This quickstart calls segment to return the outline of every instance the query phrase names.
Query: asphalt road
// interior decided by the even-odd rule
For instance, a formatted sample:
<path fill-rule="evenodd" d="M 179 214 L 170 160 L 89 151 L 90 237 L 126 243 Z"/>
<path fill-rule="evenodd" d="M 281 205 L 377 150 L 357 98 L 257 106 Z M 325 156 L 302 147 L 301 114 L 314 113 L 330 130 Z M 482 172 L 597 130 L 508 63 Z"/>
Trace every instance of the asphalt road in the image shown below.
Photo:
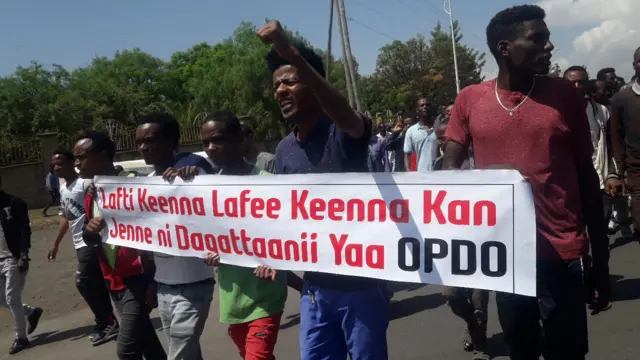
<path fill-rule="evenodd" d="M 95 348 L 91 347 L 87 337 L 92 325 L 92 316 L 77 293 L 73 281 L 75 258 L 70 240 L 66 240 L 56 263 L 46 263 L 46 253 L 55 230 L 42 230 L 34 233 L 32 256 L 34 260 L 25 292 L 24 302 L 46 308 L 41 324 L 32 337 L 33 348 L 13 356 L 6 355 L 13 337 L 10 317 L 7 310 L 0 310 L 0 359 L 21 359 L 110 360 L 115 358 L 115 344 L 111 343 Z M 469 360 L 471 355 L 461 349 L 460 337 L 463 327 L 462 321 L 452 315 L 442 296 L 439 287 L 402 284 L 390 306 L 391 320 L 388 332 L 389 358 L 395 360 L 441 359 L 446 360 Z M 637 325 L 640 314 L 640 245 L 636 243 L 618 244 L 617 248 L 612 251 L 611 270 L 614 287 L 614 305 L 612 309 L 596 316 L 590 316 L 590 359 L 621 360 L 638 360 L 640 329 Z M 218 322 L 218 302 L 216 295 L 201 342 L 206 359 L 232 359 L 239 358 L 233 345 L 226 335 L 226 328 Z M 299 359 L 298 333 L 299 329 L 298 299 L 292 293 L 287 303 L 276 351 L 277 359 L 292 360 Z M 492 297 L 489 322 L 490 349 L 496 359 L 508 359 L 496 315 L 495 304 Z M 154 320 L 159 330 L 160 323 L 154 311 Z M 165 342 L 163 334 L 159 337 Z"/>

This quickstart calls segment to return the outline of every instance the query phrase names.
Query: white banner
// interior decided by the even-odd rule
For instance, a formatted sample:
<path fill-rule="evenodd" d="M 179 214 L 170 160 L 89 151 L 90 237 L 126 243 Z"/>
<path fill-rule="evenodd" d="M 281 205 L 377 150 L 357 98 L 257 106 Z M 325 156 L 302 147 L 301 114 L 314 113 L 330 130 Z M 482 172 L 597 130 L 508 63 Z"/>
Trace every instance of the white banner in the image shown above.
<path fill-rule="evenodd" d="M 208 252 L 218 252 L 223 263 L 251 267 L 263 264 L 282 270 L 327 272 L 405 282 L 439 284 L 450 286 L 486 289 L 532 296 L 536 295 L 536 236 L 535 213 L 530 187 L 516 170 L 474 170 L 423 173 L 325 174 L 243 176 L 200 176 L 187 184 L 178 179 L 172 185 L 157 177 L 124 178 L 120 177 L 96 177 L 98 198 L 107 226 L 105 241 L 112 244 L 180 256 L 204 257 Z"/>

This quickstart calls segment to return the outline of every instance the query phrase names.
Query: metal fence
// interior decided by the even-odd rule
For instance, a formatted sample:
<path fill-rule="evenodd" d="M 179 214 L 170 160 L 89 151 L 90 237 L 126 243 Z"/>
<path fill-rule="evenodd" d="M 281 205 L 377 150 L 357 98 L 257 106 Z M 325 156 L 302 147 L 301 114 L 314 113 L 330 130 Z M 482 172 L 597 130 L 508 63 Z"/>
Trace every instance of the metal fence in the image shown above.
<path fill-rule="evenodd" d="M 23 164 L 42 161 L 42 147 L 40 139 L 36 137 L 30 139 L 0 142 L 0 167 Z M 113 138 L 117 152 L 131 151 L 136 150 L 135 133 L 135 129 L 125 129 Z M 195 144 L 200 142 L 200 127 L 181 128 L 181 144 Z M 59 134 L 57 138 L 60 147 L 66 149 L 71 149 L 74 144 L 74 138 L 66 134 Z"/>
<path fill-rule="evenodd" d="M 37 162 L 42 161 L 42 147 L 39 139 L 37 138 L 21 142 L 3 143 L 5 144 L 0 143 L 0 167 L 5 166 Z"/>

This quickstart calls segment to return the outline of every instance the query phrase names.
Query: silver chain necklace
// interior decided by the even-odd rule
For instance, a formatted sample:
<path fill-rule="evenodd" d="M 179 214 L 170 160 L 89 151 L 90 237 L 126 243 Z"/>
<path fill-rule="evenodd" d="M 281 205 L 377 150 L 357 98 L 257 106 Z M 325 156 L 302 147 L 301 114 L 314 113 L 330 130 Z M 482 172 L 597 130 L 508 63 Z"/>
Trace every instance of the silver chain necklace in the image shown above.
<path fill-rule="evenodd" d="M 497 81 L 496 79 L 495 91 L 495 95 L 498 102 L 501 107 L 508 112 L 510 116 L 513 116 L 516 110 L 523 104 L 524 104 L 534 90 L 536 84 L 534 76 L 532 86 L 525 98 L 517 105 L 511 109 L 505 107 L 500 99 L 498 92 L 498 86 Z"/>

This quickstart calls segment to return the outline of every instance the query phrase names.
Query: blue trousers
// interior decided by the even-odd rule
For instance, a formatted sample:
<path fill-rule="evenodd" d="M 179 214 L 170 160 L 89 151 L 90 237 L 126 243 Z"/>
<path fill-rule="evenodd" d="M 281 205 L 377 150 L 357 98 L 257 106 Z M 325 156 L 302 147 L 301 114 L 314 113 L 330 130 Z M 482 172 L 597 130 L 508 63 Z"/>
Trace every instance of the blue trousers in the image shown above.
<path fill-rule="evenodd" d="M 301 352 L 301 360 L 345 360 L 348 353 L 351 360 L 388 360 L 388 355 L 386 333 L 388 325 L 388 302 L 381 288 L 374 288 L 358 291 L 341 291 L 316 288 L 305 283 L 302 294 L 300 310 L 301 316 L 300 342 Z"/>

